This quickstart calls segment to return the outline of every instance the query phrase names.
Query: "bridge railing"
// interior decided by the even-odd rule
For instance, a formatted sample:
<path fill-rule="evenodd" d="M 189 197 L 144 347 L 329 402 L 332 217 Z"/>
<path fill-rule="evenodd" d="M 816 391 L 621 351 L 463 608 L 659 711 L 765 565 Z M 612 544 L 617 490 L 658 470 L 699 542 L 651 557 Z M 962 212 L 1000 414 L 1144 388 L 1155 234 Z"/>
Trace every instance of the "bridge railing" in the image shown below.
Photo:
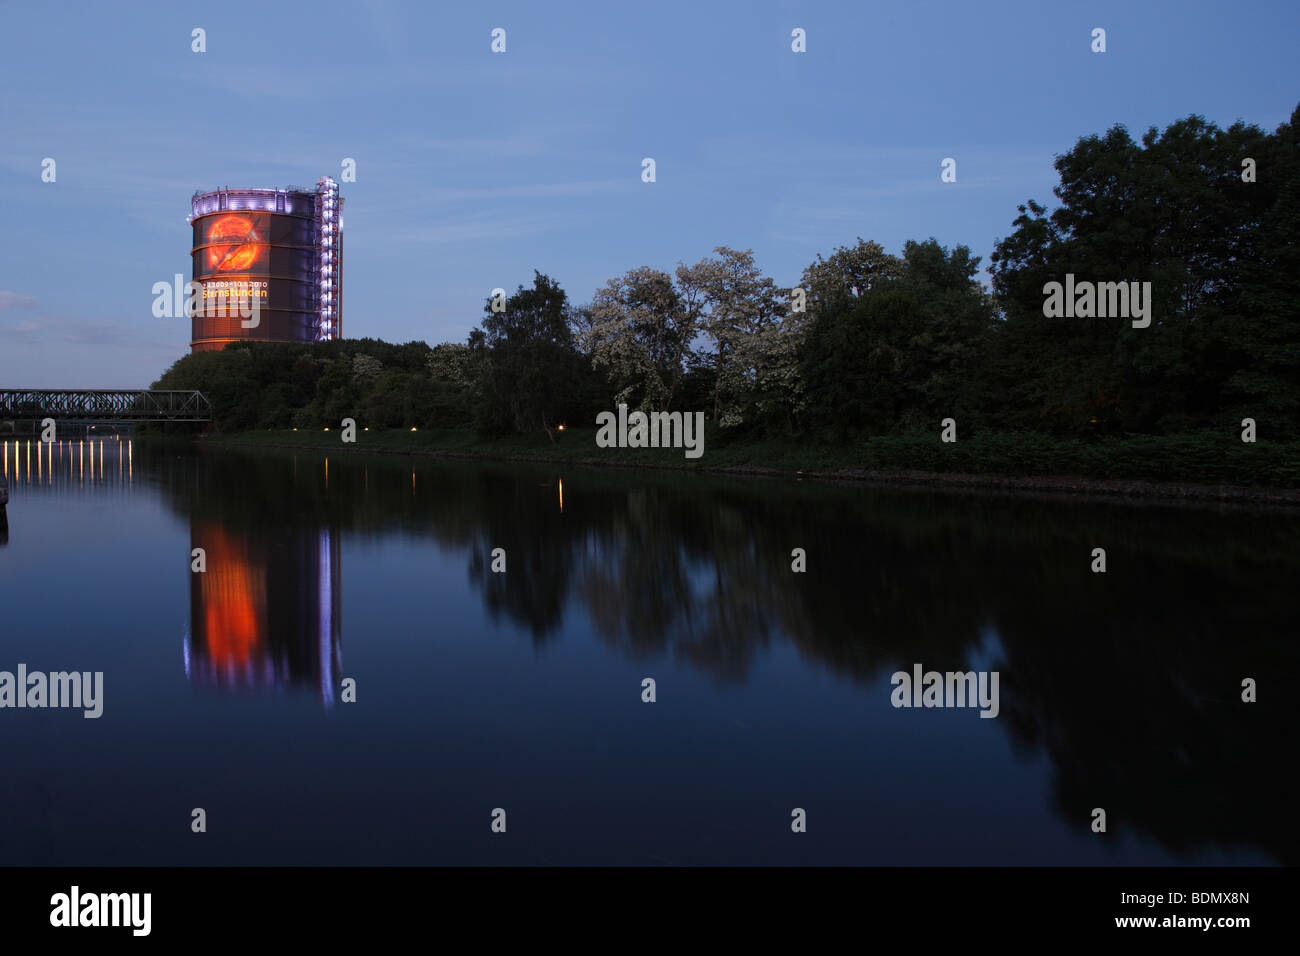
<path fill-rule="evenodd" d="M 212 407 L 207 395 L 196 390 L 67 389 L 0 389 L 0 420 L 21 420 L 50 418 L 64 422 L 212 422 Z"/>

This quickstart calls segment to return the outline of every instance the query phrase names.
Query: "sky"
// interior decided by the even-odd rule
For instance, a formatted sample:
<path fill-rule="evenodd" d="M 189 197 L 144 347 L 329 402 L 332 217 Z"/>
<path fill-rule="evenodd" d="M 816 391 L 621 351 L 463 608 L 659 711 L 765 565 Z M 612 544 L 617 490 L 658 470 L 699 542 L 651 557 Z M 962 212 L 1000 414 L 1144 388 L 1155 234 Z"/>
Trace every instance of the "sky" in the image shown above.
<path fill-rule="evenodd" d="M 1300 5 L 1291 0 L 1123 0 L 995 2 L 547 2 L 151 3 L 103 4 L 0 1 L 0 387 L 144 387 L 189 350 L 190 320 L 152 316 L 154 282 L 190 279 L 190 198 L 197 189 L 312 186 L 322 175 L 340 179 L 344 157 L 356 161 L 356 182 L 344 182 L 343 332 L 347 337 L 464 342 L 492 289 L 530 285 L 534 268 L 556 279 L 576 304 L 628 269 L 694 263 L 719 246 L 753 250 L 758 265 L 782 287 L 794 286 L 810 261 L 862 236 L 898 254 L 908 238 L 968 245 L 984 265 L 1026 199 L 1053 204 L 1054 158 L 1085 136 L 1122 123 L 1135 135 L 1195 113 L 1223 127 L 1240 119 L 1273 131 L 1300 102 Z M 957 182 L 941 182 L 941 161 L 955 158 Z M 1106 30 L 1106 53 L 1091 52 L 1093 29 Z M 193 29 L 206 30 L 206 53 L 191 51 Z M 493 29 L 505 29 L 506 52 L 491 52 Z M 42 182 L 42 160 L 55 159 L 56 181 Z M 641 181 L 645 157 L 655 159 L 656 182 Z M 806 31 L 806 53 L 791 50 L 795 28 Z"/>

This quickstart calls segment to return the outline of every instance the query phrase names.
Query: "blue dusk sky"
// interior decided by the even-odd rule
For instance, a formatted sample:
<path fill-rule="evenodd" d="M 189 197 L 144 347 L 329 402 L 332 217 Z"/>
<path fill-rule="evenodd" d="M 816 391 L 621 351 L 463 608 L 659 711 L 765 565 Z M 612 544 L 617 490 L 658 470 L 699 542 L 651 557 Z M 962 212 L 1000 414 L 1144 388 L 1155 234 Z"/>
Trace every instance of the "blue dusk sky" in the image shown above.
<path fill-rule="evenodd" d="M 705 257 L 717 245 L 753 249 L 759 266 L 782 286 L 794 285 L 808 262 L 862 236 L 898 253 L 908 238 L 968 245 L 984 262 L 1027 198 L 1052 203 L 1053 159 L 1084 135 L 1124 123 L 1135 135 L 1197 112 L 1223 127 L 1239 119 L 1271 129 L 1286 121 L 1300 98 L 1300 3 L 1286 2 L 875 2 L 409 3 L 73 3 L 9 1 L 0 14 L 0 386 L 144 386 L 189 350 L 190 320 L 152 317 L 153 283 L 189 275 L 191 193 L 221 186 L 308 186 L 355 158 L 358 181 L 346 184 L 343 328 L 347 337 L 463 342 L 491 289 L 531 283 L 534 268 L 551 275 L 581 304 L 609 278 L 643 264 L 666 270 Z M 942 158 L 957 159 L 957 183 L 940 182 Z M 641 182 L 642 157 L 656 160 L 657 182 Z M 791 52 L 791 30 L 806 30 L 807 53 Z M 1107 53 L 1089 50 L 1095 27 L 1106 29 Z M 191 52 L 191 30 L 206 29 L 206 53 Z M 491 53 L 491 31 L 506 29 L 506 53 Z M 43 158 L 57 161 L 57 181 L 41 182 Z"/>

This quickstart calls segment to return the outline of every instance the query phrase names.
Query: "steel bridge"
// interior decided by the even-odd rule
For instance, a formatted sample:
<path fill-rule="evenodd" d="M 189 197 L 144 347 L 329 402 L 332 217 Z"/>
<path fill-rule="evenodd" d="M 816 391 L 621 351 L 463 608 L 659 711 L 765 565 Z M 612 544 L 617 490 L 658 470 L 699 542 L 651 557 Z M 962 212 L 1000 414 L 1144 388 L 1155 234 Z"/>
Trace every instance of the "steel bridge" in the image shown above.
<path fill-rule="evenodd" d="M 39 420 L 49 418 L 59 422 L 82 423 L 175 422 L 212 422 L 212 408 L 208 397 L 200 391 L 190 390 L 107 389 L 0 389 L 0 421 Z"/>

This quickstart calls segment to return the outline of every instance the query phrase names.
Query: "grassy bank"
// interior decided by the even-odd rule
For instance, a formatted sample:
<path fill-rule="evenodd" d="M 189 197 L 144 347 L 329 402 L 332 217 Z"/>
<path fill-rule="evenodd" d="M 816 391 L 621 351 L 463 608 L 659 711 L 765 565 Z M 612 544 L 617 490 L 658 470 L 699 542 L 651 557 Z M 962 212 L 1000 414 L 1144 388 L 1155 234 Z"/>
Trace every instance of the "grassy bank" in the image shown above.
<path fill-rule="evenodd" d="M 836 478 L 881 479 L 928 483 L 1160 494 L 1182 497 L 1236 497 L 1266 493 L 1270 499 L 1300 499 L 1300 443 L 1242 443 L 1233 436 L 1210 435 L 1114 438 L 1086 442 L 1028 434 L 989 433 L 947 444 L 934 435 L 887 436 L 853 444 L 835 445 L 776 440 L 738 441 L 707 435 L 702 458 L 688 460 L 681 449 L 597 449 L 594 428 L 568 428 L 551 443 L 543 433 L 484 440 L 470 431 L 359 430 L 356 443 L 343 444 L 340 430 L 262 430 L 204 437 L 203 444 L 297 448 L 355 453 L 363 452 L 676 469 L 807 475 Z"/>

